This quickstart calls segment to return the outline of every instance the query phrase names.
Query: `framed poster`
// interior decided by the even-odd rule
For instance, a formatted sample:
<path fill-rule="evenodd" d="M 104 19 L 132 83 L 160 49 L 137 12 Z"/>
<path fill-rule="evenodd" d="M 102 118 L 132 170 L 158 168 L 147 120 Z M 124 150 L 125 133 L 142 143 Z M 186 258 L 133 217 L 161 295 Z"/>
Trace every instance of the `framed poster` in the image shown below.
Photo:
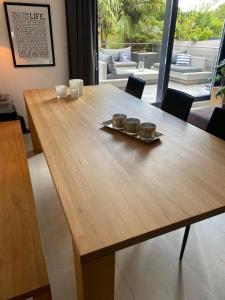
<path fill-rule="evenodd" d="M 17 67 L 50 66 L 55 66 L 55 60 L 53 43 L 51 19 L 50 5 L 4 2 L 4 6 L 10 42 L 12 51 L 14 66 Z"/>

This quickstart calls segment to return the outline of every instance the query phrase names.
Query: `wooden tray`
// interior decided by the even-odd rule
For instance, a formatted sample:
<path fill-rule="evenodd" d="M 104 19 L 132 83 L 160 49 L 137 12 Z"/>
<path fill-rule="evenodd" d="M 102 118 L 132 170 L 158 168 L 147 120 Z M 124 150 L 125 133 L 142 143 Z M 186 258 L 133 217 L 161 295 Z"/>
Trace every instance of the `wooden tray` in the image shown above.
<path fill-rule="evenodd" d="M 119 132 L 132 137 L 136 139 L 144 142 L 149 144 L 156 140 L 158 140 L 163 134 L 159 132 L 156 132 L 155 137 L 147 139 L 145 139 L 141 138 L 139 134 L 131 134 L 129 133 L 124 130 L 116 129 L 118 128 L 113 127 L 112 120 L 109 120 L 107 121 L 102 122 L 99 124 L 103 125 L 103 126 Z"/>

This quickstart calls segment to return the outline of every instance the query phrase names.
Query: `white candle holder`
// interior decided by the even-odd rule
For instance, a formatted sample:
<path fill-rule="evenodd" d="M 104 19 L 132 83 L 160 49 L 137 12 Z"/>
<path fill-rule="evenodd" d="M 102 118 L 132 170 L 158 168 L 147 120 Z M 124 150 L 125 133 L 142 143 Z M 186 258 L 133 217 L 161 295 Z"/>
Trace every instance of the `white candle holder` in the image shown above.
<path fill-rule="evenodd" d="M 71 99 L 78 99 L 79 95 L 79 89 L 77 88 L 70 88 Z"/>
<path fill-rule="evenodd" d="M 55 86 L 56 94 L 57 92 L 57 97 L 58 99 L 62 98 L 66 98 L 67 96 L 67 87 L 63 85 L 58 85 L 60 86 Z"/>
<path fill-rule="evenodd" d="M 79 96 L 83 96 L 83 89 L 84 83 L 82 79 L 70 79 L 69 82 L 70 88 L 74 89 L 78 88 L 79 90 Z"/>

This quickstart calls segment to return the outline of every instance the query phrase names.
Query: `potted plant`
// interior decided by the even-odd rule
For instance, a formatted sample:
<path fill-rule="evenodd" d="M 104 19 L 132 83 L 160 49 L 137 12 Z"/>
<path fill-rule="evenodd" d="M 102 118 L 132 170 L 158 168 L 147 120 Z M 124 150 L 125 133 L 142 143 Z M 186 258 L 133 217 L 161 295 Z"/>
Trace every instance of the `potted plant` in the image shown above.
<path fill-rule="evenodd" d="M 214 95 L 214 99 L 213 104 L 221 104 L 224 109 L 225 107 L 225 59 L 223 60 L 222 60 L 216 68 L 217 72 L 216 71 L 215 82 L 216 87 L 213 87 L 212 94 L 212 99 Z"/>

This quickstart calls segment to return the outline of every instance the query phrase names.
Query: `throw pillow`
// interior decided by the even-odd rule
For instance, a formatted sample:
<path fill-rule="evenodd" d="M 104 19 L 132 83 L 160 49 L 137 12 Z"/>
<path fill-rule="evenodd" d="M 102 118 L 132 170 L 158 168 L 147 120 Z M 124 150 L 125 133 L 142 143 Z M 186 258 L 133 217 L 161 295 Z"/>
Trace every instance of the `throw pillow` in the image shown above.
<path fill-rule="evenodd" d="M 122 62 L 127 62 L 131 61 L 131 52 L 129 51 L 121 51 L 119 54 L 119 61 Z"/>
<path fill-rule="evenodd" d="M 102 48 L 101 47 L 99 52 L 104 54 L 107 55 L 112 55 L 112 57 L 113 57 L 115 61 L 119 61 L 119 53 L 122 52 L 130 52 L 131 54 L 131 47 L 126 47 L 128 48 L 116 49 Z"/>
<path fill-rule="evenodd" d="M 190 66 L 191 62 L 191 55 L 189 54 L 178 54 L 177 58 L 176 65 L 185 66 Z"/>
<path fill-rule="evenodd" d="M 187 50 L 184 50 L 180 51 L 173 51 L 172 55 L 172 59 L 171 63 L 174 64 L 176 64 L 178 54 L 187 54 Z"/>
<path fill-rule="evenodd" d="M 113 55 L 106 55 L 100 52 L 99 53 L 99 60 L 107 63 L 107 73 L 116 74 L 117 74 L 117 71 L 114 60 L 112 56 Z"/>

